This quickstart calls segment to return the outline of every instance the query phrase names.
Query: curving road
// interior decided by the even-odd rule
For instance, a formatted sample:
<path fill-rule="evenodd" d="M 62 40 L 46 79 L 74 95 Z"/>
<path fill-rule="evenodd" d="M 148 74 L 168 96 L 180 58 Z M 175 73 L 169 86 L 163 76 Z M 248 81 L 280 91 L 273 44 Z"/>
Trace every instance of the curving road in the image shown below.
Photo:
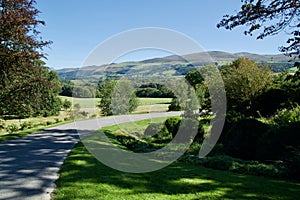
<path fill-rule="evenodd" d="M 137 115 L 116 116 L 76 122 L 52 128 L 21 138 L 0 143 L 0 199 L 10 200 L 14 199 L 49 200 L 55 187 L 55 181 L 58 177 L 59 170 L 64 160 L 70 151 L 82 136 L 102 127 L 127 122 L 159 117 L 176 116 L 180 115 L 180 112 L 172 112 L 170 113 L 156 113 Z M 78 131 L 81 135 L 79 136 Z"/>

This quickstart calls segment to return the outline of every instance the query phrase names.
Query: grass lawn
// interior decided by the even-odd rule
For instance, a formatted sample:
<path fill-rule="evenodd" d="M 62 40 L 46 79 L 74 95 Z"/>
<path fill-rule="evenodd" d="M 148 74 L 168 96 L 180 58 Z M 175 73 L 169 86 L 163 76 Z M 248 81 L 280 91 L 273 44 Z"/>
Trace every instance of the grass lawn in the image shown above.
<path fill-rule="evenodd" d="M 149 124 L 154 123 L 162 123 L 168 118 L 164 117 L 162 118 L 157 118 L 149 119 L 138 121 L 126 123 L 119 124 L 111 126 L 105 127 L 101 130 L 109 130 L 113 132 L 115 132 L 119 130 L 125 131 L 129 133 L 136 133 L 134 132 L 144 133 L 145 129 L 147 128 Z"/>
<path fill-rule="evenodd" d="M 229 172 L 209 169 L 199 166 L 177 162 L 165 168 L 155 172 L 140 174 L 133 174 L 117 171 L 106 166 L 96 160 L 85 148 L 82 143 L 78 143 L 65 161 L 60 172 L 60 177 L 57 183 L 58 187 L 54 192 L 54 199 L 145 199 L 298 199 L 300 195 L 300 183 L 291 182 L 260 177 L 236 174 Z"/>
<path fill-rule="evenodd" d="M 150 173 L 134 174 L 121 172 L 110 168 L 99 162 L 89 153 L 80 141 L 73 149 L 61 168 L 60 176 L 57 182 L 57 187 L 54 192 L 53 199 L 147 199 L 297 199 L 300 195 L 300 183 L 254 176 L 237 174 L 231 172 L 208 169 L 201 166 L 178 162 L 172 164 L 166 168 Z M 166 118 L 160 118 L 152 120 L 144 120 L 136 122 L 126 123 L 103 128 L 105 130 L 109 130 L 115 132 L 121 129 L 130 133 L 137 132 L 142 133 L 149 123 L 158 122 L 163 122 Z"/>

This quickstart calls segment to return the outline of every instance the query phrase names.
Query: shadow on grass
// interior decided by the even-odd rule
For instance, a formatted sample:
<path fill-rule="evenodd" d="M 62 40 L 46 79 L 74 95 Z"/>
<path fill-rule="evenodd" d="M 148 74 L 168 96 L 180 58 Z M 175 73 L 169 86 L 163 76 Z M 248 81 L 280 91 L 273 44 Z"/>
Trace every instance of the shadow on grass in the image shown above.
<path fill-rule="evenodd" d="M 182 163 L 174 163 L 166 168 L 151 173 L 135 174 L 126 173 L 115 170 L 108 167 L 99 162 L 87 152 L 82 143 L 78 143 L 69 156 L 65 161 L 60 173 L 60 177 L 57 182 L 58 188 L 55 192 L 55 199 L 67 199 L 80 198 L 89 199 L 93 198 L 102 199 L 199 199 L 207 198 L 220 199 L 297 199 L 300 195 L 300 184 L 298 183 L 246 175 L 241 175 L 223 171 L 213 170 L 194 165 Z"/>

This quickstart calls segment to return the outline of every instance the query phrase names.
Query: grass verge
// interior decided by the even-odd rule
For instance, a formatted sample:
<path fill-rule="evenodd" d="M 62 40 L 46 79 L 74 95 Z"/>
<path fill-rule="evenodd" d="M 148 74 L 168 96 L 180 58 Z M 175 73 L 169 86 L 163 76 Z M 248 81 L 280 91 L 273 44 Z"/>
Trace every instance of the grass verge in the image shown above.
<path fill-rule="evenodd" d="M 48 128 L 55 127 L 61 125 L 70 123 L 74 121 L 75 120 L 68 120 L 70 121 L 66 121 L 54 124 L 47 126 L 41 126 L 30 129 L 25 130 L 23 131 L 19 131 L 14 133 L 2 135 L 0 135 L 0 142 L 3 142 L 9 140 L 14 139 L 28 135 L 36 132 L 44 130 Z"/>

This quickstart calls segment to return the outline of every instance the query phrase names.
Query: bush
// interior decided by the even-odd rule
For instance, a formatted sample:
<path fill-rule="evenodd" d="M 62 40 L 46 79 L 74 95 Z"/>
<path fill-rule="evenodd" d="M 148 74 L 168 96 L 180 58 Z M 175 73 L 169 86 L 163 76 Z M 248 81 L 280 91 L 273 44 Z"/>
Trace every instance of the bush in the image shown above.
<path fill-rule="evenodd" d="M 171 133 L 173 138 L 175 137 L 179 129 L 180 123 L 181 122 L 180 118 L 176 117 L 170 117 L 172 118 L 168 118 L 165 122 L 165 126 L 167 129 L 169 133 Z"/>
<path fill-rule="evenodd" d="M 0 120 L 0 130 L 5 128 L 5 120 L 1 119 Z"/>
<path fill-rule="evenodd" d="M 144 136 L 147 137 L 151 137 L 156 136 L 161 129 L 162 129 L 163 125 L 160 123 L 151 123 L 153 124 L 149 124 L 149 125 L 146 129 L 144 133 Z"/>
<path fill-rule="evenodd" d="M 54 124 L 54 122 L 52 121 L 47 121 L 46 124 L 48 126 Z"/>
<path fill-rule="evenodd" d="M 19 127 L 15 124 L 11 124 L 6 127 L 6 131 L 9 133 L 13 133 L 18 131 L 19 129 Z"/>
<path fill-rule="evenodd" d="M 256 157 L 256 149 L 259 138 L 268 130 L 268 125 L 265 124 L 257 120 L 253 119 L 246 119 L 235 123 L 231 129 L 229 130 L 224 139 L 224 149 L 225 153 L 231 156 L 235 157 L 249 160 L 257 158 Z"/>
<path fill-rule="evenodd" d="M 177 98 L 173 98 L 170 105 L 169 104 L 168 111 L 180 111 L 181 109 L 180 103 L 179 102 Z"/>
<path fill-rule="evenodd" d="M 63 121 L 58 118 L 55 118 L 55 123 L 59 123 Z"/>
<path fill-rule="evenodd" d="M 296 107 L 290 110 L 286 109 L 281 109 L 283 110 L 278 111 L 277 115 L 273 118 L 274 123 L 280 125 L 285 125 L 287 124 L 300 122 L 300 107 L 298 104 Z"/>
<path fill-rule="evenodd" d="M 262 160 L 277 160 L 275 159 L 286 160 L 287 158 L 287 154 L 288 154 L 300 146 L 300 136 L 299 132 L 300 128 L 300 121 L 299 123 L 289 124 L 291 125 L 278 126 L 270 128 L 261 138 L 258 143 L 257 148 L 257 159 Z"/>
<path fill-rule="evenodd" d="M 72 102 L 66 99 L 65 99 L 62 105 L 62 107 L 66 110 L 71 108 L 72 106 Z"/>
<path fill-rule="evenodd" d="M 24 122 L 20 124 L 20 130 L 23 130 L 32 128 L 33 126 L 32 122 Z"/>
<path fill-rule="evenodd" d="M 212 157 L 199 158 L 198 156 L 193 156 L 186 154 L 180 158 L 180 161 L 195 164 L 214 169 L 230 171 L 242 174 L 249 174 L 254 175 L 272 177 L 279 178 L 286 177 L 284 178 L 290 177 L 289 172 L 286 167 L 282 165 L 274 164 L 266 164 L 260 163 L 257 161 L 246 161 L 238 159 L 233 158 L 225 155 L 221 155 Z"/>

